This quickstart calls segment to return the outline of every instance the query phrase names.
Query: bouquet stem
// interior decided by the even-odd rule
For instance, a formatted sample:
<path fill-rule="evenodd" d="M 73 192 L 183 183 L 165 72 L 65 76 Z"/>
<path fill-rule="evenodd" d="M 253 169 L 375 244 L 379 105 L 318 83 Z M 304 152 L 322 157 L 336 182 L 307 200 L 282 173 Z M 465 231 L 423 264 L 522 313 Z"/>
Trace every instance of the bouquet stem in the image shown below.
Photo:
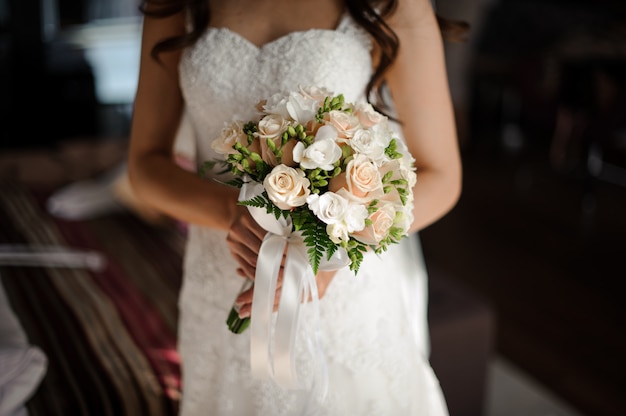
<path fill-rule="evenodd" d="M 250 324 L 250 317 L 240 318 L 239 315 L 238 308 L 234 304 L 229 314 L 226 322 L 230 331 L 236 334 L 241 334 L 247 329 Z M 246 279 L 239 293 L 240 294 L 245 291 L 252 287 L 254 281 Z"/>

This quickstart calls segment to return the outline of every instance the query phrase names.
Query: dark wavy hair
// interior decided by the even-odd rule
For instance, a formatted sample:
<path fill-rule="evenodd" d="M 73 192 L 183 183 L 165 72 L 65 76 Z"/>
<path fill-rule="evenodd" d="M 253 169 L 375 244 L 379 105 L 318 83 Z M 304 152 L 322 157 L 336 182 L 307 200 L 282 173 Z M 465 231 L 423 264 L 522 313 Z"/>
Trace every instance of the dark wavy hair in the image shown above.
<path fill-rule="evenodd" d="M 354 20 L 366 31 L 371 35 L 380 52 L 374 72 L 366 88 L 366 96 L 370 102 L 375 103 L 376 110 L 386 113 L 386 107 L 383 92 L 383 84 L 384 74 L 396 58 L 400 46 L 398 37 L 384 20 L 393 13 L 397 6 L 398 0 L 344 0 L 346 7 Z M 191 30 L 183 35 L 164 39 L 155 45 L 151 52 L 152 58 L 159 60 L 160 53 L 190 46 L 201 36 L 209 25 L 210 17 L 209 0 L 143 0 L 139 8 L 144 15 L 155 17 L 167 17 L 183 11 L 188 11 L 191 19 Z M 452 42 L 463 42 L 470 26 L 465 22 L 449 20 L 437 15 L 437 20 L 444 40 Z"/>

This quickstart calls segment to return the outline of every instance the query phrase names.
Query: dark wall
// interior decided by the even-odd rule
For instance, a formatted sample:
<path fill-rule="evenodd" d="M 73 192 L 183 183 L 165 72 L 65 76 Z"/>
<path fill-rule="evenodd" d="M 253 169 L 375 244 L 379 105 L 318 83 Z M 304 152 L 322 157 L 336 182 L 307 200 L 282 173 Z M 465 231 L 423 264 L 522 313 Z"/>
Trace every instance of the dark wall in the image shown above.
<path fill-rule="evenodd" d="M 1 0 L 0 7 L 0 110 L 2 125 L 0 132 L 0 148 L 54 147 L 60 140 L 68 138 L 98 137 L 102 130 L 102 107 L 96 98 L 94 74 L 84 55 L 84 51 L 66 42 L 63 35 L 66 31 L 97 19 L 126 17 L 137 11 L 135 2 L 128 0 L 59 0 L 55 1 L 27 0 Z M 48 27 L 43 34 L 43 26 Z"/>

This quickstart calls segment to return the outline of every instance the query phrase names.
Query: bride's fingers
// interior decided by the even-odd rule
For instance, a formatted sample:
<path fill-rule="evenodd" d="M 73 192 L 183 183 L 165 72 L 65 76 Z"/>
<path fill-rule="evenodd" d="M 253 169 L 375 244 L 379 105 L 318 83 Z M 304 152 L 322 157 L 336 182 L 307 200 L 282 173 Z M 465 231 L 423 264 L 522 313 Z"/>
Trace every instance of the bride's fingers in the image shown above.
<path fill-rule="evenodd" d="M 238 314 L 241 319 L 245 318 L 250 317 L 251 313 L 251 304 L 249 303 L 247 304 L 245 304 L 238 308 Z"/>
<path fill-rule="evenodd" d="M 243 292 L 236 298 L 235 303 L 236 306 L 241 307 L 252 302 L 254 286 L 252 286 L 252 287 Z"/>
<path fill-rule="evenodd" d="M 227 237 L 227 244 L 231 253 L 231 254 L 240 256 L 250 263 L 250 264 L 255 265 L 257 260 L 258 252 L 252 249 L 244 243 L 233 238 Z"/>
<path fill-rule="evenodd" d="M 235 305 L 242 305 L 246 303 L 251 303 L 253 298 L 254 285 L 252 287 L 243 292 L 239 294 L 235 301 Z M 283 280 L 282 275 L 282 271 L 279 275 L 276 285 L 276 289 L 277 293 L 282 288 Z"/>
<path fill-rule="evenodd" d="M 242 318 L 250 316 L 252 305 L 253 296 L 254 290 L 254 286 L 239 294 L 235 301 L 235 305 L 238 309 L 239 315 Z M 273 310 L 276 311 L 278 307 L 279 302 L 283 283 L 283 277 L 284 269 L 285 268 L 281 267 L 276 284 L 276 290 L 274 300 Z"/>
<path fill-rule="evenodd" d="M 241 275 L 239 271 L 243 272 L 243 277 L 250 278 L 248 279 L 254 280 L 255 273 L 256 269 L 256 264 L 251 264 L 250 258 L 249 260 L 237 254 L 233 254 L 233 256 L 239 265 L 237 269 L 237 273 Z"/>
<path fill-rule="evenodd" d="M 282 288 L 278 288 L 275 295 L 274 302 L 273 310 L 275 313 L 278 309 L 280 298 L 280 296 L 282 292 Z"/>
<path fill-rule="evenodd" d="M 237 242 L 243 244 L 256 253 L 258 253 L 258 249 L 267 231 L 260 227 L 247 211 L 243 212 L 232 225 L 227 237 L 227 240 Z"/>
<path fill-rule="evenodd" d="M 238 311 L 241 318 L 250 316 L 251 309 L 252 307 L 252 303 L 250 302 L 246 302 L 241 304 L 241 306 L 238 306 Z M 276 294 L 274 300 L 273 310 L 275 313 L 278 309 L 281 294 L 282 290 L 280 287 L 278 290 L 277 288 Z"/>
<path fill-rule="evenodd" d="M 250 230 L 258 240 L 262 242 L 266 235 L 268 231 L 263 228 L 250 216 L 251 223 L 250 226 Z"/>

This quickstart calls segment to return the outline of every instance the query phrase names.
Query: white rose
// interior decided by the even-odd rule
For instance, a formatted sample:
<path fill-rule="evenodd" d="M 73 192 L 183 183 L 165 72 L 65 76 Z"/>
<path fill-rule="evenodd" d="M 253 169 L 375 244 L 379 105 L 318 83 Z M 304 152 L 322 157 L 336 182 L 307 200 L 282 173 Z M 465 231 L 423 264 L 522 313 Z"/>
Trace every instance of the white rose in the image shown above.
<path fill-rule="evenodd" d="M 344 223 L 340 222 L 341 223 L 328 224 L 326 228 L 326 232 L 333 243 L 338 244 L 344 241 L 348 241 L 349 239 L 348 229 Z"/>
<path fill-rule="evenodd" d="M 247 148 L 247 134 L 244 133 L 243 128 L 243 122 L 239 121 L 235 121 L 225 125 L 221 132 L 219 137 L 212 141 L 211 146 L 216 153 L 223 155 L 238 153 L 232 148 L 238 142 Z"/>
<path fill-rule="evenodd" d="M 365 227 L 365 221 L 369 215 L 367 208 L 364 204 L 358 203 L 350 200 L 344 218 L 344 223 L 346 224 L 347 228 L 350 233 L 363 230 Z M 339 193 L 340 195 L 346 191 L 342 189 Z M 345 196 L 348 198 L 348 195 Z"/>
<path fill-rule="evenodd" d="M 291 118 L 297 122 L 304 125 L 315 118 L 319 106 L 318 101 L 295 92 L 290 93 L 286 103 L 286 108 Z"/>
<path fill-rule="evenodd" d="M 334 163 L 338 161 L 342 155 L 342 150 L 333 139 L 329 138 L 328 139 L 316 140 L 306 148 L 303 142 L 298 142 L 293 150 L 293 161 L 300 163 L 301 168 L 308 169 L 313 169 L 320 168 L 328 171 L 334 169 Z M 328 126 L 324 126 L 319 129 L 322 130 Z"/>
<path fill-rule="evenodd" d="M 385 143 L 386 136 L 376 134 L 376 132 L 370 129 L 359 129 L 354 134 L 349 143 L 352 148 L 358 153 L 361 153 L 369 157 L 378 165 L 382 164 L 386 159 L 385 150 L 389 143 Z"/>
<path fill-rule="evenodd" d="M 263 139 L 279 137 L 286 131 L 290 124 L 284 117 L 278 114 L 269 114 L 261 119 L 258 124 L 257 132 L 254 134 L 259 138 Z"/>
<path fill-rule="evenodd" d="M 417 179 L 417 175 L 415 172 L 415 168 L 408 168 L 404 166 L 401 163 L 400 175 L 401 173 L 402 177 L 408 181 L 408 185 L 411 189 L 416 185 Z"/>
<path fill-rule="evenodd" d="M 401 174 L 403 178 L 408 180 L 411 188 L 415 186 L 417 177 L 415 172 L 416 170 L 415 163 L 415 159 L 411 153 L 403 140 L 396 138 L 396 150 L 403 155 L 397 160 L 399 164 L 399 169 Z"/>
<path fill-rule="evenodd" d="M 288 210 L 305 204 L 306 200 L 310 193 L 310 183 L 302 170 L 293 168 L 280 164 L 273 168 L 271 172 L 266 177 L 263 183 L 269 198 L 277 207 L 283 210 Z"/>
<path fill-rule="evenodd" d="M 351 138 L 355 132 L 360 126 L 358 118 L 351 114 L 347 112 L 338 110 L 334 110 L 329 112 L 325 116 L 325 123 L 334 127 L 338 132 L 338 136 L 346 141 L 345 139 Z"/>
<path fill-rule="evenodd" d="M 338 194 L 331 192 L 327 192 L 321 195 L 311 194 L 307 199 L 307 203 L 312 212 L 322 221 L 327 224 L 334 224 L 343 221 L 349 205 L 347 200 Z"/>
<path fill-rule="evenodd" d="M 414 220 L 412 209 L 413 208 L 411 204 L 407 204 L 406 206 L 396 206 L 396 216 L 394 222 L 394 226 L 401 229 L 404 235 L 408 234 L 408 232 Z"/>
<path fill-rule="evenodd" d="M 354 114 L 362 125 L 368 128 L 378 124 L 386 121 L 387 117 L 376 111 L 371 104 L 362 102 L 357 104 L 354 110 Z"/>

